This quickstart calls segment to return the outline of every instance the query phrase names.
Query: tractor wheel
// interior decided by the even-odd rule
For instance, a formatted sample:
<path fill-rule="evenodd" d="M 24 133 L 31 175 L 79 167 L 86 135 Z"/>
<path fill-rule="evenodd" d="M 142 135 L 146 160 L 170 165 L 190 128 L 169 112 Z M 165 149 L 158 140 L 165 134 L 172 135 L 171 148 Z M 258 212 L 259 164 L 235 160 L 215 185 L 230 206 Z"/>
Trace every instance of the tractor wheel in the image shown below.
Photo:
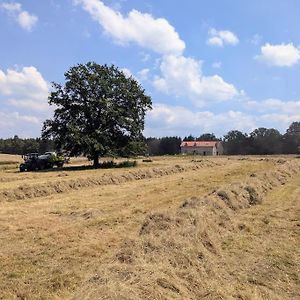
<path fill-rule="evenodd" d="M 38 166 L 39 171 L 40 170 L 44 170 L 45 169 L 45 165 L 44 162 L 40 162 Z"/>
<path fill-rule="evenodd" d="M 31 171 L 36 171 L 38 168 L 37 163 L 32 163 L 31 167 L 30 168 Z"/>

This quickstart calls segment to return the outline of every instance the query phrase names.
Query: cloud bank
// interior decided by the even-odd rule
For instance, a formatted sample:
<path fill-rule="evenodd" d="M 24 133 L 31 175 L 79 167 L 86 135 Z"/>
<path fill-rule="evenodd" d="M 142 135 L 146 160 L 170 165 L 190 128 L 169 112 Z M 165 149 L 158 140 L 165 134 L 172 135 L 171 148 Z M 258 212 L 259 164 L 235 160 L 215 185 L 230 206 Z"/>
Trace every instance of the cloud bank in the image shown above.
<path fill-rule="evenodd" d="M 184 97 L 190 99 L 197 107 L 202 106 L 211 102 L 216 102 L 225 101 L 239 95 L 239 93 L 233 84 L 226 83 L 219 75 L 209 76 L 203 76 L 201 68 L 201 61 L 197 61 L 192 58 L 182 56 L 168 55 L 163 58 L 160 66 L 161 76 L 157 76 L 153 82 L 156 89 L 163 92 L 180 97 Z"/>
<path fill-rule="evenodd" d="M 4 71 L 0 69 L 0 137 L 8 137 L 17 134 L 24 136 L 40 135 L 42 123 L 49 115 L 51 111 L 47 101 L 49 92 L 49 83 L 45 80 L 40 72 L 34 66 L 28 66 L 19 70 L 11 69 Z"/>

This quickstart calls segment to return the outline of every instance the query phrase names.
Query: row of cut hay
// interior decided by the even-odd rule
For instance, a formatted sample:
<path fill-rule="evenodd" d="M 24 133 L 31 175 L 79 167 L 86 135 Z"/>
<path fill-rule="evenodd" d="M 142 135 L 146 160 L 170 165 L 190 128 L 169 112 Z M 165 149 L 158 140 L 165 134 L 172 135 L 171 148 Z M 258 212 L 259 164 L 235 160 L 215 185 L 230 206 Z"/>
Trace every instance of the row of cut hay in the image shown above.
<path fill-rule="evenodd" d="M 72 190 L 77 190 L 82 188 L 102 185 L 119 184 L 136 180 L 148 179 L 153 178 L 157 178 L 169 175 L 193 170 L 197 170 L 204 167 L 210 167 L 222 165 L 222 163 L 208 160 L 204 160 L 199 163 L 191 163 L 183 165 L 176 165 L 171 167 L 144 169 L 139 169 L 134 171 L 130 171 L 123 174 L 106 174 L 98 176 L 74 179 L 66 179 L 58 181 L 50 182 L 46 184 L 36 184 L 30 185 L 24 184 L 14 189 L 4 190 L 0 192 L 0 200 L 8 201 L 21 200 L 46 196 L 53 194 L 68 192 Z"/>
<path fill-rule="evenodd" d="M 166 211 L 149 214 L 141 226 L 136 238 L 125 241 L 123 245 L 116 253 L 111 263 L 99 266 L 99 272 L 92 275 L 76 293 L 74 299 L 96 299 L 100 294 L 102 299 L 238 299 L 248 299 L 249 293 L 242 290 L 238 293 L 235 288 L 238 284 L 234 275 L 226 270 L 226 261 L 222 249 L 222 237 L 230 231 L 238 231 L 232 220 L 234 215 L 240 210 L 260 203 L 267 192 L 274 188 L 286 183 L 291 177 L 300 172 L 300 166 L 294 162 L 285 162 L 272 171 L 252 174 L 243 182 L 227 185 L 201 198 L 194 197 L 186 200 L 174 212 Z M 258 290 L 258 299 L 265 298 Z"/>
<path fill-rule="evenodd" d="M 17 168 L 17 165 L 13 166 L 15 165 L 4 165 L 0 166 L 0 172 L 2 171 L 6 171 L 13 170 Z M 6 182 L 5 178 L 3 181 Z M 1 183 L 1 179 L 0 181 Z"/>
<path fill-rule="evenodd" d="M 0 166 L 7 165 L 12 165 L 16 166 L 17 164 L 17 162 L 15 161 L 0 161 Z"/>

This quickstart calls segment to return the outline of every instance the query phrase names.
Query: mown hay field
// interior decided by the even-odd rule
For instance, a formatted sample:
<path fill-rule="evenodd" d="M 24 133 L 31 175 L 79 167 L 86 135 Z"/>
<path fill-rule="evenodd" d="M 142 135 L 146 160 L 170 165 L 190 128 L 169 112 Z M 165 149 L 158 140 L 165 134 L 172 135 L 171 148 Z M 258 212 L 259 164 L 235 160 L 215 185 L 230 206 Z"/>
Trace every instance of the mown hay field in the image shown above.
<path fill-rule="evenodd" d="M 154 157 L 152 163 L 137 159 L 138 167 L 115 169 L 94 169 L 77 167 L 83 165 L 88 166 L 89 162 L 80 158 L 61 170 L 19 173 L 17 167 L 20 157 L 0 155 L 0 299 L 299 299 L 300 241 L 300 159 L 295 157 L 200 157 L 194 156 Z"/>

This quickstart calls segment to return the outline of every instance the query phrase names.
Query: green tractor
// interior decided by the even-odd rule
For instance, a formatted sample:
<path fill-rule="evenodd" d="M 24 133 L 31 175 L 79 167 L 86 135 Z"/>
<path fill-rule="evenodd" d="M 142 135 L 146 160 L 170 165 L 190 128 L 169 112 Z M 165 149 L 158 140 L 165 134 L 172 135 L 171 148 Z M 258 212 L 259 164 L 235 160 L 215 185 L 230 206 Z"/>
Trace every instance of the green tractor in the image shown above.
<path fill-rule="evenodd" d="M 23 156 L 24 161 L 25 162 L 19 165 L 20 172 L 29 171 L 34 171 L 39 170 L 50 169 L 54 167 L 55 166 L 59 167 L 63 167 L 65 160 L 64 156 L 58 155 L 54 152 L 46 152 L 46 153 L 42 155 L 38 155 L 38 153 L 29 153 Z"/>

